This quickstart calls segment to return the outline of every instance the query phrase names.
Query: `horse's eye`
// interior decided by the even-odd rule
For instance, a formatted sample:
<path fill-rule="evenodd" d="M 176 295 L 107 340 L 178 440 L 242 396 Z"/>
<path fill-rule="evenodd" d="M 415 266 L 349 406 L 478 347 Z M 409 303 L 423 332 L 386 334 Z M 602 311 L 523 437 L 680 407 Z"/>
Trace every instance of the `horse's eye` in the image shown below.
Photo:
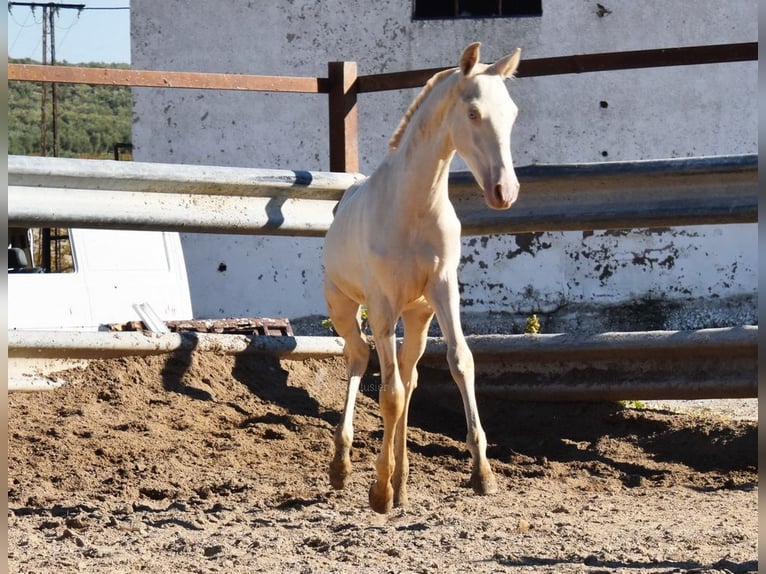
<path fill-rule="evenodd" d="M 471 107 L 468 112 L 468 118 L 473 121 L 476 121 L 481 119 L 481 115 L 478 109 L 473 107 Z"/>

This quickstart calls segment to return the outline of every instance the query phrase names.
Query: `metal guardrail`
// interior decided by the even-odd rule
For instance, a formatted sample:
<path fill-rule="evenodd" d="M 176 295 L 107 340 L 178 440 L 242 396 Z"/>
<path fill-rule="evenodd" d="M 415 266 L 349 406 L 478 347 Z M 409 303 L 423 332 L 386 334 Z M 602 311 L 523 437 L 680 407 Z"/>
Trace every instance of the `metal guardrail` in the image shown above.
<path fill-rule="evenodd" d="M 471 174 L 453 174 L 450 179 L 450 193 L 463 226 L 463 235 L 514 232 L 613 229 L 667 227 L 685 225 L 743 223 L 758 221 L 758 160 L 756 155 L 743 155 L 655 160 L 561 165 L 537 165 L 517 168 L 521 189 L 518 201 L 507 211 L 488 210 L 483 203 Z"/>
<path fill-rule="evenodd" d="M 364 178 L 359 174 L 258 169 L 206 166 L 8 156 L 9 199 L 8 224 L 14 226 L 58 226 L 177 231 L 205 233 L 323 236 L 332 221 L 333 210 L 345 189 Z M 508 211 L 488 210 L 471 173 L 453 173 L 450 177 L 450 194 L 463 226 L 463 235 L 540 231 L 631 228 L 757 221 L 757 155 L 564 165 L 536 165 L 516 169 L 522 188 L 518 202 Z"/>
<path fill-rule="evenodd" d="M 685 331 L 612 332 L 587 335 L 572 333 L 533 335 L 497 335 L 468 337 L 475 359 L 476 373 L 481 382 L 477 392 L 522 400 L 585 400 L 592 401 L 642 399 L 677 399 L 746 398 L 757 397 L 757 344 L 758 328 L 754 326 Z M 445 355 L 446 347 L 442 340 L 432 340 L 421 362 L 421 367 L 434 366 L 446 369 Z"/>
<path fill-rule="evenodd" d="M 561 334 L 468 336 L 467 340 L 476 360 L 476 373 L 482 379 L 477 392 L 517 399 L 542 400 L 593 400 L 757 397 L 757 326 L 691 331 L 666 331 L 598 334 L 594 335 Z M 279 336 L 267 337 L 195 333 L 9 331 L 8 358 L 12 362 L 16 359 L 58 360 L 99 359 L 129 355 L 176 354 L 211 351 L 237 355 L 270 355 L 293 360 L 342 356 L 343 340 L 336 337 Z M 420 366 L 446 370 L 446 345 L 443 339 L 430 337 Z M 43 390 L 57 388 L 35 376 L 11 378 L 9 390 Z"/>
<path fill-rule="evenodd" d="M 64 227 L 153 230 L 213 233 L 312 236 L 323 236 L 332 221 L 333 209 L 345 190 L 363 177 L 357 174 L 240 168 L 73 159 L 8 156 L 9 182 L 9 225 L 24 226 L 54 225 Z"/>

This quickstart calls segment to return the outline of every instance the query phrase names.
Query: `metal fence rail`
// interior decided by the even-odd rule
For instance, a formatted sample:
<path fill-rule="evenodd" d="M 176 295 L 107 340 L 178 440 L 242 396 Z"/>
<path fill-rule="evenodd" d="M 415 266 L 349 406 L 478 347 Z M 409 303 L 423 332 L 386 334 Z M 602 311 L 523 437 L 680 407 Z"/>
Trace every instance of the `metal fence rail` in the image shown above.
<path fill-rule="evenodd" d="M 179 231 L 213 233 L 315 236 L 323 236 L 332 221 L 334 207 L 346 188 L 363 178 L 357 174 L 238 168 L 93 160 L 9 156 L 9 226 L 44 226 Z"/>
<path fill-rule="evenodd" d="M 467 340 L 476 360 L 476 372 L 481 378 L 480 393 L 500 394 L 518 399 L 551 400 L 593 400 L 757 397 L 757 326 L 689 331 L 667 331 L 623 333 L 468 336 Z M 196 333 L 9 331 L 8 360 L 23 359 L 53 360 L 100 359 L 129 355 L 182 354 L 210 351 L 238 355 L 269 355 L 292 360 L 342 356 L 343 340 L 336 337 L 266 337 Z M 421 366 L 446 370 L 446 345 L 442 338 L 429 338 Z M 58 386 L 34 376 L 11 378 L 9 390 L 45 390 Z"/>
<path fill-rule="evenodd" d="M 166 230 L 207 233 L 323 236 L 332 221 L 333 209 L 346 188 L 363 179 L 359 174 L 216 167 L 170 164 L 9 156 L 9 225 L 26 226 L 48 225 L 121 229 Z M 481 193 L 470 173 L 453 173 L 450 177 L 450 194 L 463 225 L 463 235 L 563 230 L 608 229 L 757 221 L 757 155 L 568 165 L 538 165 L 516 169 L 523 189 L 516 204 L 508 211 L 492 211 L 485 206 Z"/>
<path fill-rule="evenodd" d="M 757 155 L 746 155 L 564 165 L 538 165 L 518 168 L 517 173 L 522 187 L 518 200 L 509 211 L 488 210 L 470 173 L 453 174 L 450 179 L 450 193 L 463 225 L 463 235 L 514 232 L 643 228 L 688 225 L 757 222 Z"/>

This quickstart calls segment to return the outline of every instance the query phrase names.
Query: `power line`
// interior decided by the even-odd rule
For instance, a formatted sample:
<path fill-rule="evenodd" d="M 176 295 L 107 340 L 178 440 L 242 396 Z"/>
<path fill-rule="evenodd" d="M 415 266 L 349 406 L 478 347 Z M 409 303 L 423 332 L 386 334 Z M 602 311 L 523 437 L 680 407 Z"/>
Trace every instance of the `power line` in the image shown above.
<path fill-rule="evenodd" d="M 76 18 L 68 27 L 62 27 L 58 26 L 59 30 L 63 30 L 66 32 L 59 42 L 59 48 L 64 44 L 69 34 L 72 29 L 79 21 L 80 16 L 80 12 L 78 11 Z"/>
<path fill-rule="evenodd" d="M 74 27 L 75 25 L 79 23 L 81 16 L 81 11 L 78 10 L 76 14 L 69 25 L 67 26 L 62 26 L 61 24 L 57 24 L 57 29 L 61 31 L 67 31 Z"/>
<path fill-rule="evenodd" d="M 19 25 L 14 16 L 11 16 L 19 27 L 15 38 L 11 45 L 9 50 L 13 50 L 24 28 L 30 27 L 34 26 L 31 24 L 27 26 L 26 23 L 29 19 L 33 12 L 29 11 L 23 25 Z"/>
<path fill-rule="evenodd" d="M 70 9 L 77 9 L 80 11 L 86 10 L 90 11 L 99 10 L 103 11 L 124 10 L 130 10 L 130 6 L 106 7 L 89 7 L 84 4 L 72 4 L 47 2 L 22 2 L 10 1 L 8 4 L 9 13 L 13 7 L 17 6 L 24 7 L 29 7 L 33 9 L 40 7 L 41 8 L 52 8 L 58 10 L 59 8 Z"/>
<path fill-rule="evenodd" d="M 9 6 L 9 14 L 13 20 L 15 24 L 21 28 L 27 28 L 32 27 L 40 23 L 35 20 L 32 24 L 26 24 L 29 20 L 30 16 L 34 16 L 34 11 L 28 12 L 26 17 L 23 23 L 19 23 Z"/>
<path fill-rule="evenodd" d="M 70 4 L 47 2 L 43 3 L 39 2 L 17 2 L 13 1 L 8 3 L 9 12 L 12 7 L 18 6 L 34 8 L 41 8 L 48 9 L 52 8 L 58 10 L 59 8 L 70 9 L 76 9 L 81 10 L 85 8 L 86 4 Z"/>

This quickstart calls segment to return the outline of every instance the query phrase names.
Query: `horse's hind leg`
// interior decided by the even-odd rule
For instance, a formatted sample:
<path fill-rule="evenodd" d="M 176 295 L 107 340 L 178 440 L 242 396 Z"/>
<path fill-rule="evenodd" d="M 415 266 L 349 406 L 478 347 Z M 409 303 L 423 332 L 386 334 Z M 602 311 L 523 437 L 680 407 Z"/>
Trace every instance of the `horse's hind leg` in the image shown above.
<path fill-rule="evenodd" d="M 398 423 L 404 408 L 404 390 L 397 364 L 395 330 L 397 316 L 385 297 L 369 298 L 369 318 L 381 370 L 381 385 L 379 393 L 380 410 L 383 421 L 383 438 L 380 452 L 375 463 L 377 478 L 369 489 L 369 502 L 372 509 L 379 513 L 384 514 L 390 511 L 393 505 L 394 491 L 391 481 L 396 466 L 394 446 Z"/>
<path fill-rule="evenodd" d="M 394 506 L 404 506 L 408 504 L 407 489 L 407 482 L 409 470 L 407 443 L 408 412 L 412 395 L 418 383 L 417 364 L 425 349 L 428 329 L 433 316 L 433 310 L 427 303 L 423 302 L 414 308 L 402 312 L 402 320 L 404 328 L 404 336 L 403 343 L 398 352 L 399 364 L 399 370 L 405 391 L 404 404 L 404 409 L 397 426 L 395 441 L 395 459 L 396 463 L 393 480 Z"/>
<path fill-rule="evenodd" d="M 331 320 L 336 331 L 344 340 L 344 355 L 346 360 L 348 383 L 346 399 L 341 419 L 334 434 L 334 456 L 329 467 L 329 476 L 332 487 L 336 489 L 343 489 L 351 472 L 350 452 L 353 439 L 353 419 L 355 402 L 361 379 L 366 370 L 370 353 L 370 349 L 361 332 L 358 316 L 359 305 L 338 291 L 329 281 L 324 288 Z"/>

